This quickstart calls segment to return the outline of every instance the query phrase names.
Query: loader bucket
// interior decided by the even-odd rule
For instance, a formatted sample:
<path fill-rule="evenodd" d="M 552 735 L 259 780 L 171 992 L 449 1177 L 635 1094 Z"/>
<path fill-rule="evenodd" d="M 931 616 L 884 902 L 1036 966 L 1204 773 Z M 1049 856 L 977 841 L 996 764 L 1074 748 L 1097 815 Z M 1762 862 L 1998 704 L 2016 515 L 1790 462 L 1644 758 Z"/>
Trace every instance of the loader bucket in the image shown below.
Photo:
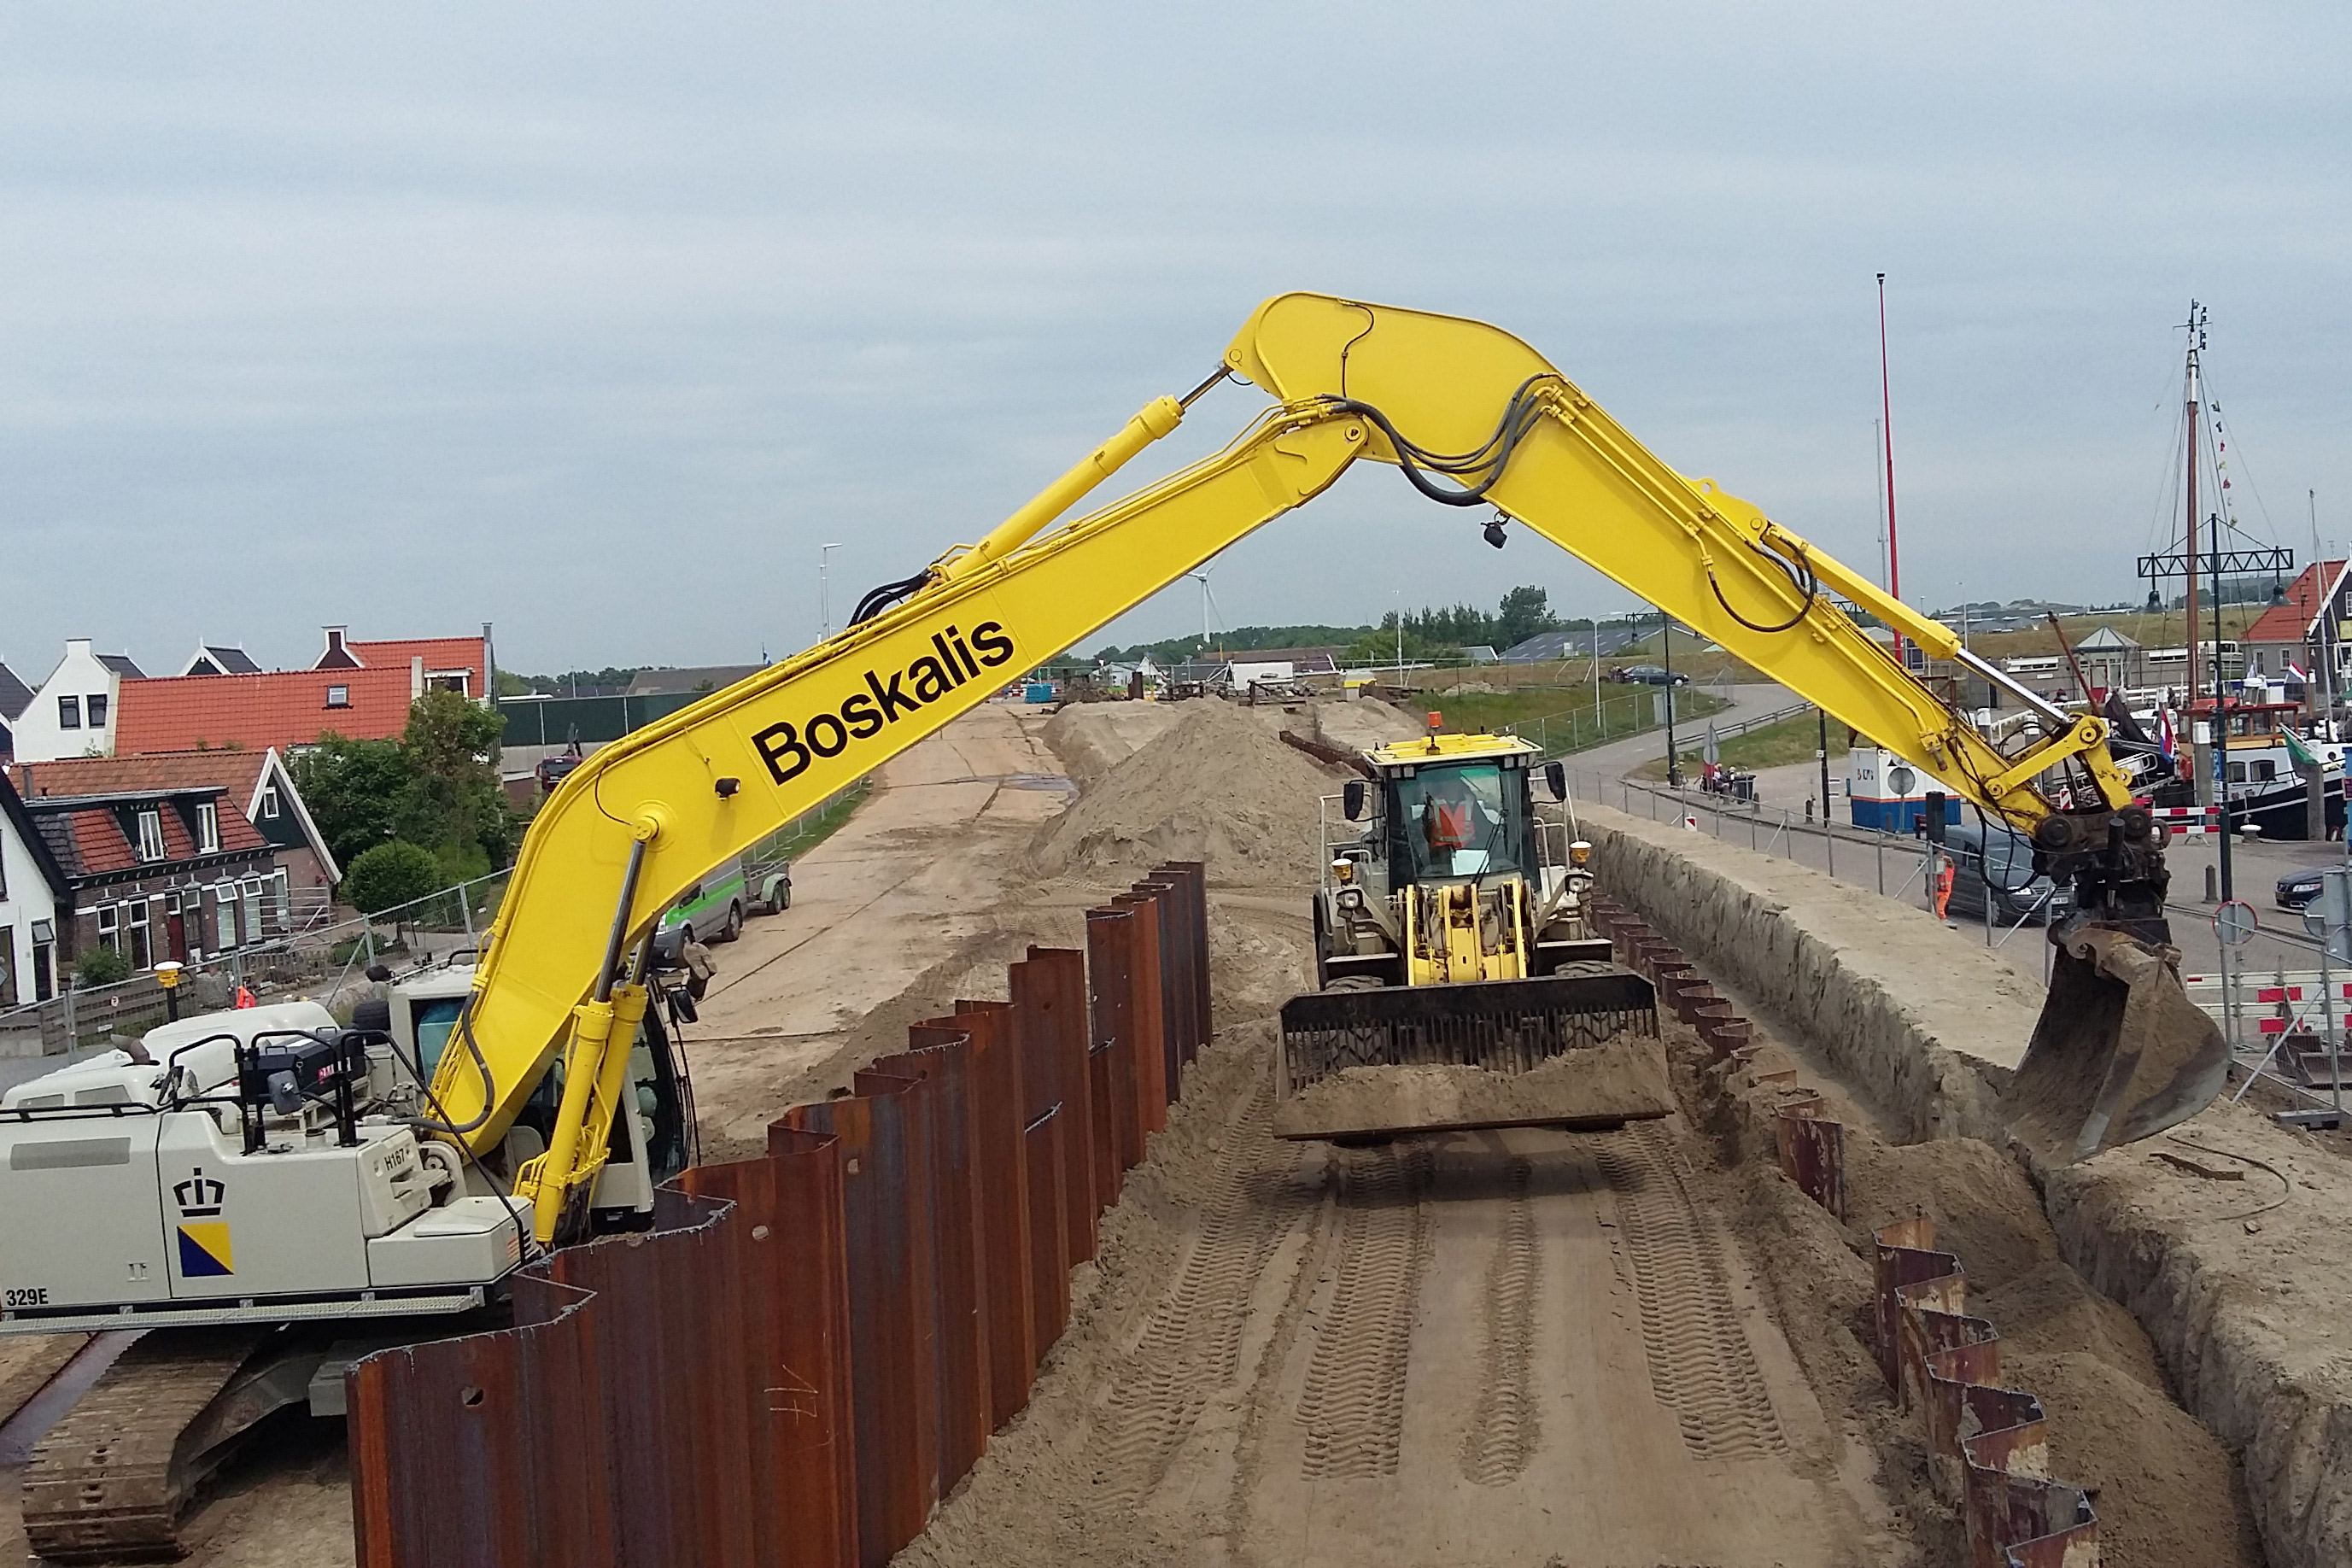
<path fill-rule="evenodd" d="M 1675 1109 L 1650 982 L 1610 963 L 1583 963 L 1545 978 L 1422 986 L 1330 990 L 1295 996 L 1284 1005 L 1274 1131 L 1291 1139 L 1340 1138 L 1514 1126 L 1603 1126 L 1666 1115 Z"/>
<path fill-rule="evenodd" d="M 2047 1000 L 2002 1108 L 2010 1130 L 2043 1164 L 2063 1164 L 2152 1135 L 2195 1115 L 2211 1102 L 2225 1085 L 2231 1056 L 2216 1025 L 2186 995 L 2171 950 L 2148 943 L 2117 927 L 2085 924 L 2061 932 Z"/>

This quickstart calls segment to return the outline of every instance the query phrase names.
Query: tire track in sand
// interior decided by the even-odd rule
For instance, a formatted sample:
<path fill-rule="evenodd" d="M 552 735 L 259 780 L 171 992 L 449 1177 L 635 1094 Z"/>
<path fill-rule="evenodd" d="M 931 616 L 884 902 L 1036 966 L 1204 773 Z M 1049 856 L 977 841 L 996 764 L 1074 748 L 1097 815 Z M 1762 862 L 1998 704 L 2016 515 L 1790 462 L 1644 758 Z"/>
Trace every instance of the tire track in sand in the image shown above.
<path fill-rule="evenodd" d="M 1124 1358 L 1095 1427 L 1096 1480 L 1105 1498 L 1120 1502 L 1139 1502 L 1157 1487 L 1210 1399 L 1234 1379 L 1253 1289 L 1300 1205 L 1298 1201 L 1278 1201 L 1253 1189 L 1252 1175 L 1270 1168 L 1284 1148 L 1266 1129 L 1273 1101 L 1271 1079 L 1265 1079 L 1229 1128 L 1202 1206 L 1200 1228 L 1175 1279 L 1150 1310 L 1136 1346 Z"/>
<path fill-rule="evenodd" d="M 1670 1150 L 1648 1126 L 1636 1126 L 1601 1142 L 1595 1157 L 1615 1196 L 1625 1255 L 1634 1283 L 1650 1378 L 1657 1398 L 1675 1413 L 1685 1448 L 1701 1459 L 1741 1459 L 1780 1454 L 1789 1447 L 1741 1326 L 1729 1310 L 1730 1291 L 1712 1228 L 1692 1203 Z"/>
<path fill-rule="evenodd" d="M 1538 1249 L 1529 1197 L 1530 1162 L 1519 1157 L 1507 1167 L 1507 1204 L 1486 1279 L 1486 1317 L 1481 1384 L 1462 1452 L 1462 1474 L 1480 1486 L 1507 1484 L 1522 1472 L 1539 1438 L 1539 1425 L 1528 1384 L 1537 1288 Z"/>
<path fill-rule="evenodd" d="M 1332 1304 L 1319 1323 L 1297 1410 L 1305 1433 L 1301 1474 L 1307 1479 L 1364 1479 L 1395 1474 L 1402 1438 L 1408 1350 L 1430 1239 L 1423 1197 L 1431 1179 L 1429 1152 L 1418 1148 L 1403 1157 L 1385 1149 L 1349 1155 L 1339 1167 L 1339 1253 Z"/>

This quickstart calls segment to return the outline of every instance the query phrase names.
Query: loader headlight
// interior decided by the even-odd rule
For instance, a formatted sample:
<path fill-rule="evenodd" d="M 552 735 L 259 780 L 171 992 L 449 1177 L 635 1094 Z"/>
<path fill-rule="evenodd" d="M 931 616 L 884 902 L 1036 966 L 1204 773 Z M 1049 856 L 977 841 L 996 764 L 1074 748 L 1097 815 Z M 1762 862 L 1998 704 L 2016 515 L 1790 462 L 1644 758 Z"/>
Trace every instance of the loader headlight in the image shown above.
<path fill-rule="evenodd" d="M 1588 841 L 1577 840 L 1569 846 L 1570 863 L 1573 866 L 1580 868 L 1588 865 L 1591 856 L 1592 847 Z"/>
<path fill-rule="evenodd" d="M 1347 884 L 1353 882 L 1354 873 L 1354 864 L 1349 858 L 1339 858 L 1332 861 L 1330 868 L 1333 879 L 1337 883 Z"/>
<path fill-rule="evenodd" d="M 1337 897 L 1338 907 L 1344 912 L 1351 915 L 1360 912 L 1363 906 L 1363 896 L 1360 889 L 1351 887 L 1341 889 Z"/>

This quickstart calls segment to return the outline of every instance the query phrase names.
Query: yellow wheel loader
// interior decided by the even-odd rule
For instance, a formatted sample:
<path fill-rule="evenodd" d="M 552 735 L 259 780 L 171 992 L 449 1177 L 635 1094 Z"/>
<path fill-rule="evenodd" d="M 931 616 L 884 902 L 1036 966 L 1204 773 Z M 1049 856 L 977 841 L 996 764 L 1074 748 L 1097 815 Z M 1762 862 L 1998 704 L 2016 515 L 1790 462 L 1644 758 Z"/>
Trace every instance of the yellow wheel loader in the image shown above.
<path fill-rule="evenodd" d="M 1539 819 L 1536 777 L 1554 802 L 1568 796 L 1562 765 L 1538 765 L 1540 749 L 1516 736 L 1439 733 L 1435 714 L 1426 737 L 1370 751 L 1342 795 L 1342 829 L 1327 833 L 1325 876 L 1314 901 L 1316 990 L 1284 1005 L 1275 1130 L 1290 1138 L 1369 1138 L 1401 1132 L 1550 1124 L 1601 1128 L 1673 1110 L 1651 983 L 1614 963 L 1611 943 L 1591 927 L 1590 846 L 1569 838 L 1566 824 Z"/>

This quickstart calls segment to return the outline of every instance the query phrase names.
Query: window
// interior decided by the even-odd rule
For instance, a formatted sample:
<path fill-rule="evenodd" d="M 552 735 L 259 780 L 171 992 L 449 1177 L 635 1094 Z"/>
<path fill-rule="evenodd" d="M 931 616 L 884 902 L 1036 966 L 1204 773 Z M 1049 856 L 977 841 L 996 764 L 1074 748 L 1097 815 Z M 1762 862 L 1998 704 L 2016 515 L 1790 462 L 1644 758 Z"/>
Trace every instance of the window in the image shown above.
<path fill-rule="evenodd" d="M 351 705 L 348 685 L 342 684 L 331 684 L 327 688 L 325 706 L 331 709 L 348 709 Z"/>
<path fill-rule="evenodd" d="M 274 873 L 274 894 L 278 925 L 281 932 L 289 929 L 292 922 L 289 873 L 282 867 Z"/>
<path fill-rule="evenodd" d="M 88 727 L 93 729 L 103 729 L 107 723 L 109 710 L 109 697 L 104 694 L 90 694 L 85 700 Z"/>
<path fill-rule="evenodd" d="M 259 795 L 258 812 L 263 820 L 275 820 L 280 816 L 280 799 L 278 786 L 274 780 L 265 784 Z"/>
<path fill-rule="evenodd" d="M 53 958 L 53 927 L 51 921 L 37 921 L 31 925 L 34 1002 L 47 1002 L 55 995 L 55 971 Z"/>
<path fill-rule="evenodd" d="M 121 917 L 119 906 L 99 906 L 95 910 L 97 941 L 101 947 L 119 953 L 121 950 L 120 926 Z"/>
<path fill-rule="evenodd" d="M 216 935 L 215 952 L 229 952 L 237 946 L 236 923 L 236 889 L 234 883 L 223 882 L 215 889 Z"/>
<path fill-rule="evenodd" d="M 59 728 L 66 730 L 79 730 L 82 726 L 82 721 L 79 697 L 62 696 L 58 699 Z"/>
<path fill-rule="evenodd" d="M 426 685 L 428 689 L 451 691 L 463 695 L 467 694 L 469 672 L 459 671 L 432 674 L 427 677 Z"/>
<path fill-rule="evenodd" d="M 195 807 L 197 851 L 201 856 L 218 853 L 220 846 L 218 818 L 218 808 L 215 802 L 201 802 Z"/>
<path fill-rule="evenodd" d="M 11 926 L 0 926 L 0 1007 L 14 1006 L 18 1001 L 17 978 L 16 973 L 15 929 Z"/>
<path fill-rule="evenodd" d="M 142 808 L 137 815 L 137 855 L 142 861 L 163 860 L 165 851 L 160 808 Z"/>
<path fill-rule="evenodd" d="M 151 943 L 150 912 L 148 900 L 143 896 L 122 906 L 125 916 L 124 932 L 126 937 L 124 955 L 132 971 L 145 971 L 152 966 L 153 958 Z"/>
<path fill-rule="evenodd" d="M 257 877 L 246 879 L 241 887 L 244 934 L 248 943 L 261 941 L 263 933 L 261 907 L 262 879 Z"/>

